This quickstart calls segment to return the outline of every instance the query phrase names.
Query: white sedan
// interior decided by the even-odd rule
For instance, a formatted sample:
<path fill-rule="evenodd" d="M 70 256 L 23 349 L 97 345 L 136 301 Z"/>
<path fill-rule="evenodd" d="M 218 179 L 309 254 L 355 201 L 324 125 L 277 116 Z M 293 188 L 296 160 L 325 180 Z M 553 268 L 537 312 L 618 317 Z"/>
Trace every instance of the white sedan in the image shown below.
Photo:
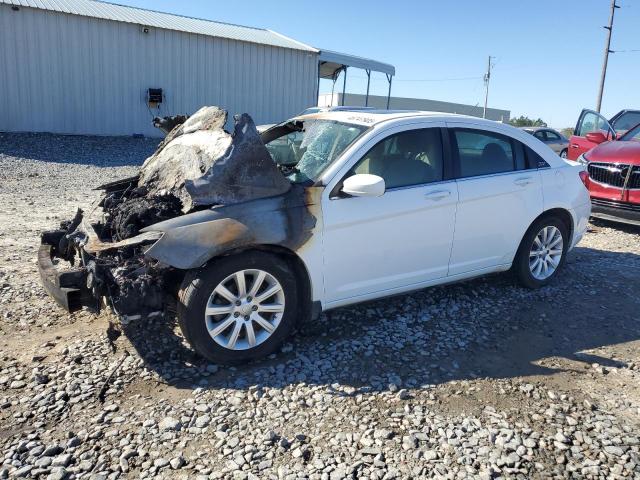
<path fill-rule="evenodd" d="M 246 246 L 185 278 L 179 313 L 183 331 L 199 353 L 217 362 L 239 362 L 263 356 L 277 348 L 297 323 L 314 317 L 324 310 L 511 269 L 524 286 L 534 288 L 549 284 L 563 264 L 567 253 L 577 244 L 585 232 L 590 212 L 589 194 L 583 182 L 586 174 L 582 166 L 562 159 L 527 133 L 507 125 L 464 116 L 419 112 L 368 111 L 364 112 L 329 112 L 299 117 L 267 130 L 266 147 L 294 186 L 302 186 L 301 195 L 266 207 L 263 219 L 283 227 L 287 236 Z M 243 221 L 249 230 L 259 230 L 252 222 Z"/>
<path fill-rule="evenodd" d="M 259 133 L 247 114 L 237 116 L 232 140 L 223 156 L 201 177 L 185 183 L 187 191 L 180 194 L 197 208 L 177 212 L 166 206 L 169 213 L 131 238 L 118 234 L 118 242 L 110 244 L 110 226 L 97 223 L 92 234 L 78 218 L 66 223 L 66 230 L 45 232 L 38 259 L 44 286 L 59 303 L 71 311 L 96 304 L 106 281 L 116 280 L 106 293 L 115 311 L 136 317 L 153 314 L 163 305 L 163 294 L 177 295 L 179 325 L 196 352 L 217 363 L 238 363 L 273 353 L 298 323 L 314 319 L 324 310 L 510 269 L 526 287 L 536 288 L 551 282 L 585 231 L 591 209 L 584 166 L 560 158 L 550 148 L 520 129 L 476 118 L 437 113 L 366 110 L 324 112 L 300 116 Z M 74 247 L 88 264 L 72 273 L 56 270 L 52 257 L 73 258 L 68 242 L 82 240 Z M 114 204 L 116 192 L 136 192 L 137 177 L 106 185 L 103 205 Z M 91 272 L 104 272 L 107 259 L 114 266 L 99 284 Z M 220 130 L 209 134 L 222 139 L 227 134 Z M 90 232 L 79 236 L 76 227 Z M 92 267 L 94 256 L 102 262 Z M 188 144 L 187 136 L 176 141 Z"/>

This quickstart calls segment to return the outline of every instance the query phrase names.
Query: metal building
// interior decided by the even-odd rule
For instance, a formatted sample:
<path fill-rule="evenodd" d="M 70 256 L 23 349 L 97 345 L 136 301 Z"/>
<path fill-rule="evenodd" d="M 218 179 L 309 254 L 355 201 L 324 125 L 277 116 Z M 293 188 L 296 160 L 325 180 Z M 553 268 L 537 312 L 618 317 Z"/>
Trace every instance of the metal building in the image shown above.
<path fill-rule="evenodd" d="M 71 134 L 124 135 L 141 134 L 152 136 L 162 135 L 151 124 L 152 117 L 158 115 L 190 114 L 203 105 L 221 105 L 231 114 L 249 112 L 258 124 L 279 122 L 310 106 L 316 106 L 322 51 L 272 31 L 174 15 L 91 0 L 0 0 L 0 131 L 34 131 Z M 347 69 L 349 58 L 364 60 L 346 55 L 343 64 L 336 67 Z"/>

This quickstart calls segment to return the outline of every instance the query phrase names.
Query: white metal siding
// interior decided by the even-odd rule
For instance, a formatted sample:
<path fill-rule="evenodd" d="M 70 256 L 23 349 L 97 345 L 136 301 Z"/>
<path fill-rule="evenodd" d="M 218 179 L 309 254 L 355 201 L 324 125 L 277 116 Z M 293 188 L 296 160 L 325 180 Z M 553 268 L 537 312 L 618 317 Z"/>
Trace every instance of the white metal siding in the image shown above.
<path fill-rule="evenodd" d="M 150 125 L 152 116 L 195 112 L 202 105 L 220 105 L 231 114 L 249 112 L 257 124 L 279 122 L 316 103 L 317 57 L 315 53 L 155 28 L 145 35 L 137 25 L 23 7 L 13 12 L 7 4 L 0 6 L 0 131 L 37 131 L 76 134 L 120 135 L 141 134 L 159 137 L 160 132 Z M 146 92 L 149 87 L 163 88 L 165 98 L 159 111 L 147 109 Z"/>

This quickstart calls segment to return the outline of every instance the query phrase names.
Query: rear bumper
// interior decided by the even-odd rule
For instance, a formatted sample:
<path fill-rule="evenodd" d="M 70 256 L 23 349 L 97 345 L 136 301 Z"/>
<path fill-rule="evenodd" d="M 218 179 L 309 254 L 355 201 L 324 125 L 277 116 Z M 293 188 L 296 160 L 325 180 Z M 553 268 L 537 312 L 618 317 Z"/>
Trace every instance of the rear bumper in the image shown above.
<path fill-rule="evenodd" d="M 613 201 L 597 198 L 592 198 L 592 216 L 596 218 L 640 226 L 640 204 Z"/>
<path fill-rule="evenodd" d="M 83 268 L 75 268 L 59 269 L 53 264 L 52 257 L 54 246 L 46 243 L 41 243 L 38 253 L 38 267 L 42 284 L 47 293 L 62 307 L 69 312 L 74 312 L 86 307 L 94 310 L 98 310 L 98 302 L 87 287 L 87 271 Z"/>
<path fill-rule="evenodd" d="M 571 250 L 580 242 L 587 230 L 589 218 L 591 213 L 591 205 L 589 201 L 587 203 L 575 208 L 571 211 L 574 221 L 573 234 L 570 245 L 569 250 Z"/>

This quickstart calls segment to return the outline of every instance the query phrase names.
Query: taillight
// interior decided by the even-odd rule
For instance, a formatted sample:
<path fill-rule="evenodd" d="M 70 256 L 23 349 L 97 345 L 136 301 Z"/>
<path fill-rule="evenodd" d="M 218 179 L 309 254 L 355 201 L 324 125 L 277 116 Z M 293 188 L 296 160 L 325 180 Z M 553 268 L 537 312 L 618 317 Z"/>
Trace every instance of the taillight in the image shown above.
<path fill-rule="evenodd" d="M 589 179 L 589 175 L 588 171 L 584 170 L 583 170 L 579 172 L 579 176 L 585 187 L 589 188 L 589 183 L 590 183 Z"/>

